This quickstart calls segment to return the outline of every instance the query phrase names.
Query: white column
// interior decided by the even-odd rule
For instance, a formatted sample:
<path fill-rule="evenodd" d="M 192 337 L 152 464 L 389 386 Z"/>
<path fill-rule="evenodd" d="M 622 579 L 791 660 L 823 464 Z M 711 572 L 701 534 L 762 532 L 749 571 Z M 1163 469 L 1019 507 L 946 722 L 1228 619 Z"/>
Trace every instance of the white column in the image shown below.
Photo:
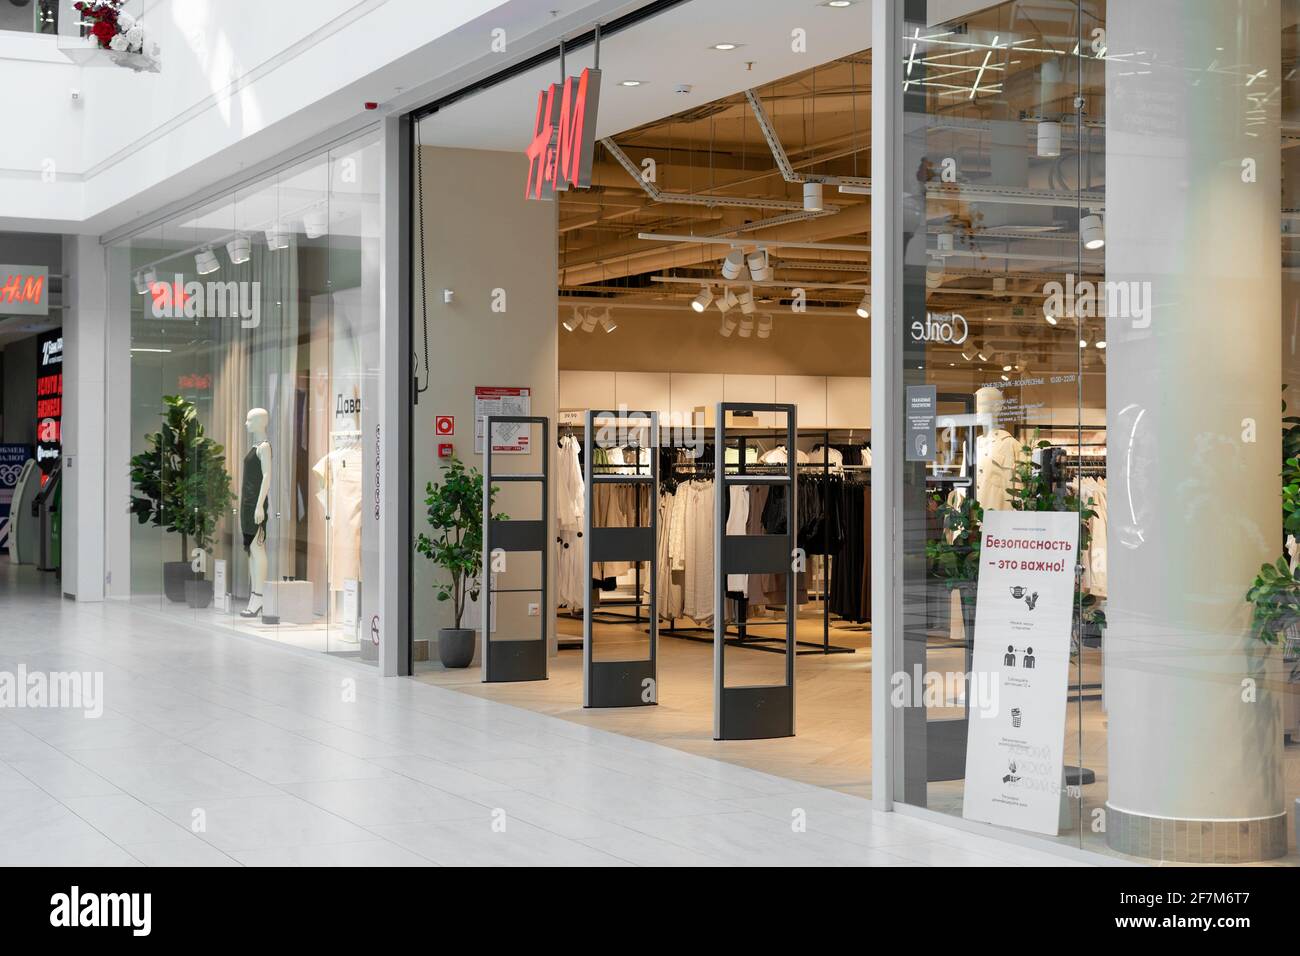
<path fill-rule="evenodd" d="M 95 237 L 65 237 L 63 248 L 64 297 L 63 336 L 64 340 L 62 437 L 63 443 L 62 536 L 62 591 L 83 601 L 98 601 L 104 598 L 105 564 L 105 456 L 104 437 L 106 424 L 105 367 L 108 322 L 107 277 L 104 249 Z"/>
<path fill-rule="evenodd" d="M 1153 304 L 1149 315 L 1111 315 L 1107 323 L 1109 625 L 1105 640 L 1109 748 L 1107 834 L 1113 848 L 1162 859 L 1260 859 L 1283 852 L 1285 828 L 1277 699 L 1262 686 L 1254 699 L 1242 682 L 1260 674 L 1244 594 L 1261 564 L 1280 555 L 1281 281 L 1279 247 L 1280 0 L 1116 0 L 1107 7 L 1106 122 L 1106 277 Z M 1254 182 L 1243 182 L 1243 162 L 1254 169 Z"/>

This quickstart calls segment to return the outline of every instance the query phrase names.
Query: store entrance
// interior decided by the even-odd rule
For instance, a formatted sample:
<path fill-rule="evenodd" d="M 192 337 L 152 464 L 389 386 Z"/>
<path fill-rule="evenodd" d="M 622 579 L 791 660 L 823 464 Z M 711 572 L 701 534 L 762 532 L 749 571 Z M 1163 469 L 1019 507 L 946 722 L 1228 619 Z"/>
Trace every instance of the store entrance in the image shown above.
<path fill-rule="evenodd" d="M 62 322 L 63 297 L 62 236 L 0 235 L 0 568 L 5 586 L 27 594 L 59 595 L 62 570 L 63 513 L 62 446 L 64 340 Z"/>
<path fill-rule="evenodd" d="M 481 667 L 450 667 L 441 659 L 447 631 L 482 625 L 476 654 L 535 627 L 482 587 L 456 621 L 455 598 L 438 599 L 452 575 L 428 550 L 415 558 L 412 639 L 417 679 L 798 780 L 867 796 L 871 761 L 871 436 L 869 302 L 869 53 L 849 51 L 813 68 L 754 78 L 753 84 L 601 138 L 594 152 L 590 186 L 559 191 L 549 203 L 522 198 L 530 167 L 523 148 L 465 149 L 462 110 L 482 97 L 505 102 L 499 87 L 419 121 L 417 213 L 415 353 L 429 356 L 419 375 L 414 434 L 439 436 L 415 462 L 413 537 L 436 538 L 437 509 L 456 461 L 482 472 L 485 435 L 476 418 L 485 401 L 508 401 L 511 412 L 551 420 L 549 487 L 552 546 L 545 611 L 553 650 L 547 681 L 484 682 Z M 627 99 L 637 86 L 614 79 L 614 43 L 606 45 L 601 108 L 636 116 Z M 570 50 L 569 74 L 591 64 Z"/>

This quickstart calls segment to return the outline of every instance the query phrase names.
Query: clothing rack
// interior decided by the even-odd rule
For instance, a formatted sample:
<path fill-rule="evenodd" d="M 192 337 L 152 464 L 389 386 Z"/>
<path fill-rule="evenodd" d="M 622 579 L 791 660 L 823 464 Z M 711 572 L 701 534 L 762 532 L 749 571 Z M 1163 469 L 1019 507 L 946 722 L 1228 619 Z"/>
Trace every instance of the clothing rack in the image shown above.
<path fill-rule="evenodd" d="M 822 557 L 825 589 L 821 597 L 823 638 L 821 642 L 796 640 L 796 654 L 823 654 L 856 653 L 856 648 L 833 644 L 830 640 L 830 606 L 829 595 L 830 577 L 829 526 L 824 524 Z M 734 626 L 736 636 L 724 639 L 730 645 L 774 653 L 784 653 L 786 648 L 768 645 L 787 643 L 784 637 L 752 637 L 748 627 L 748 599 L 736 598 L 737 618 Z M 759 428 L 772 434 L 738 434 L 738 474 L 764 475 L 786 470 L 783 465 L 746 462 L 746 456 L 750 439 L 781 437 L 777 431 Z M 685 625 L 679 627 L 674 617 L 667 628 L 661 628 L 658 633 L 682 639 L 706 643 L 714 643 L 713 628 Z M 712 461 L 702 460 L 694 462 L 677 462 L 672 467 L 673 472 L 684 472 L 690 475 L 714 475 L 716 469 Z M 797 448 L 787 448 L 787 458 L 795 456 L 795 469 L 820 469 L 822 476 L 829 479 L 833 474 L 829 457 L 824 453 L 822 462 L 797 463 Z M 795 438 L 820 437 L 822 447 L 829 450 L 831 429 L 798 429 Z M 760 626 L 766 627 L 787 624 L 787 620 L 764 621 Z M 868 466 L 840 466 L 846 470 L 850 468 L 870 473 Z M 794 614 L 797 623 L 797 607 L 786 606 L 786 615 Z M 715 607 L 714 614 L 723 613 L 724 609 Z"/>

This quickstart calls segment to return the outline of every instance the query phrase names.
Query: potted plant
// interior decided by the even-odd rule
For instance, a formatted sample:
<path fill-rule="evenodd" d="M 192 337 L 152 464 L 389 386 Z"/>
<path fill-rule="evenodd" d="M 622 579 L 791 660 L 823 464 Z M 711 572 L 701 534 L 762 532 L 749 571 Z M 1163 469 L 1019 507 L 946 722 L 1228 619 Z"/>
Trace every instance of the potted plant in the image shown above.
<path fill-rule="evenodd" d="M 198 568 L 206 566 L 205 556 L 214 537 L 218 522 L 235 497 L 231 491 L 231 478 L 225 467 L 225 447 L 206 435 L 194 404 L 180 396 L 164 396 L 165 410 L 160 430 L 146 436 L 147 450 L 132 457 L 130 465 L 133 486 L 137 493 L 131 498 L 131 510 L 141 524 L 152 523 L 180 536 L 181 560 L 163 563 L 164 594 L 173 602 L 186 602 L 195 607 L 205 607 L 212 602 L 212 585 Z M 191 555 L 191 540 L 198 554 Z"/>
<path fill-rule="evenodd" d="M 476 631 L 472 628 L 461 628 L 468 598 L 477 601 L 480 594 L 483 559 L 483 477 L 476 469 L 466 467 L 459 459 L 452 457 L 444 467 L 442 483 L 429 482 L 426 487 L 427 520 L 432 533 L 417 535 L 416 549 L 446 574 L 447 578 L 434 583 L 437 600 L 441 602 L 451 601 L 453 625 L 438 630 L 439 661 L 447 668 L 465 668 L 472 662 L 476 647 Z M 498 489 L 491 488 L 493 498 Z"/>

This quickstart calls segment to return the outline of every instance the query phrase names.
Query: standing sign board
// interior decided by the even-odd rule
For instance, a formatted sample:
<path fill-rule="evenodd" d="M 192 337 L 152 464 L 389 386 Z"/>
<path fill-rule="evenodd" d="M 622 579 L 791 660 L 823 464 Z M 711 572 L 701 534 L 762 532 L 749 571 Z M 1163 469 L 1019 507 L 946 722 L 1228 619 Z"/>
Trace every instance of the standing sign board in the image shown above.
<path fill-rule="evenodd" d="M 31 457 L 31 447 L 23 444 L 0 444 L 0 554 L 8 553 L 11 502 L 24 465 Z"/>
<path fill-rule="evenodd" d="M 1059 829 L 1066 711 L 1079 520 L 1076 512 L 989 511 L 984 514 L 977 595 L 973 663 L 967 692 L 971 697 L 963 814 L 966 819 L 1055 835 Z"/>
<path fill-rule="evenodd" d="M 39 338 L 40 357 L 37 378 L 37 444 L 35 457 L 42 476 L 42 485 L 57 465 L 61 456 L 61 423 L 63 388 L 64 342 L 61 329 L 42 333 Z"/>
<path fill-rule="evenodd" d="M 484 450 L 484 421 L 487 416 L 506 418 L 529 417 L 531 407 L 531 389 L 522 387 L 490 387 L 480 386 L 475 388 L 475 453 L 481 455 Z M 493 454 L 528 454 L 530 446 L 529 425 L 505 421 L 493 425 L 492 448 Z"/>

